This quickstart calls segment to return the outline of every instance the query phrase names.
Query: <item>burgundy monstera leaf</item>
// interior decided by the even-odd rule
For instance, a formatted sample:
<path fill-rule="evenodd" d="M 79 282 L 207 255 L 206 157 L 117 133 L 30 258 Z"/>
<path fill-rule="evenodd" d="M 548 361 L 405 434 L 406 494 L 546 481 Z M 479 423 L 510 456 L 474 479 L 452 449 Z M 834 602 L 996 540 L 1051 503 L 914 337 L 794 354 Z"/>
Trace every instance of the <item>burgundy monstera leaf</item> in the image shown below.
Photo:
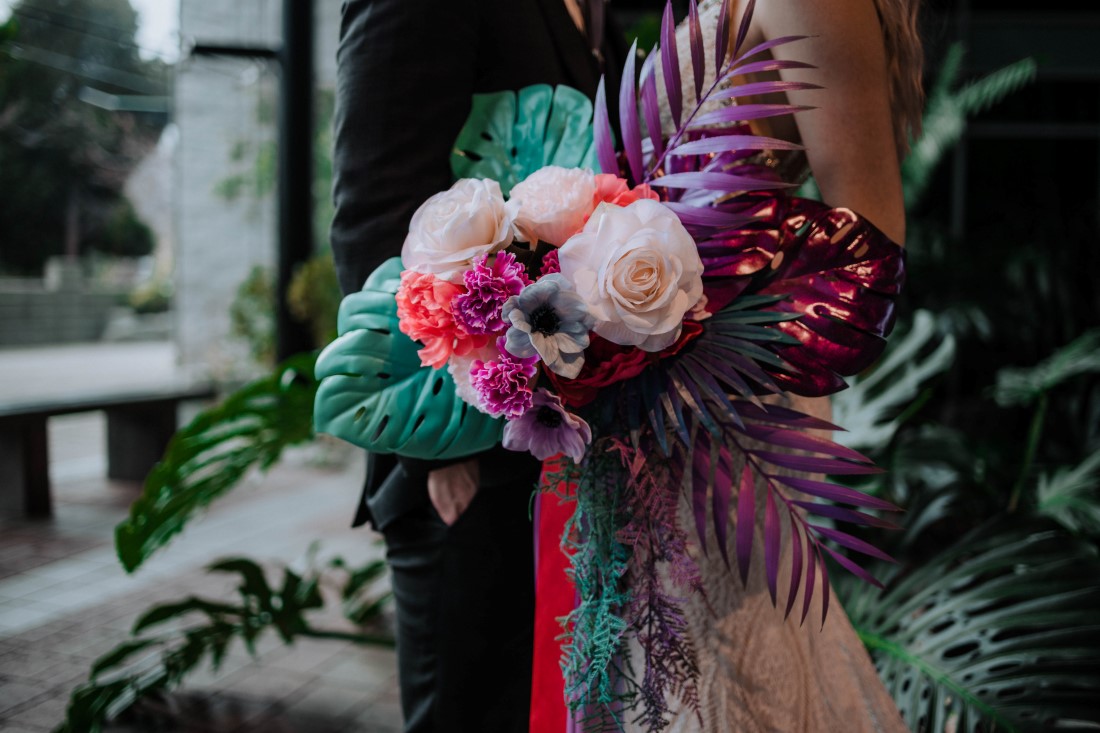
<path fill-rule="evenodd" d="M 872 364 L 881 353 L 895 320 L 895 301 L 904 281 L 904 251 L 864 218 L 849 209 L 834 209 L 815 201 L 797 198 L 757 196 L 754 213 L 762 216 L 746 229 L 728 230 L 700 245 L 710 310 L 720 310 L 742 296 L 786 296 L 759 309 L 800 316 L 796 319 L 777 323 L 772 326 L 796 340 L 798 345 L 777 343 L 768 347 L 794 370 L 762 365 L 780 388 L 803 396 L 822 396 L 844 389 L 843 376 L 855 374 Z"/>

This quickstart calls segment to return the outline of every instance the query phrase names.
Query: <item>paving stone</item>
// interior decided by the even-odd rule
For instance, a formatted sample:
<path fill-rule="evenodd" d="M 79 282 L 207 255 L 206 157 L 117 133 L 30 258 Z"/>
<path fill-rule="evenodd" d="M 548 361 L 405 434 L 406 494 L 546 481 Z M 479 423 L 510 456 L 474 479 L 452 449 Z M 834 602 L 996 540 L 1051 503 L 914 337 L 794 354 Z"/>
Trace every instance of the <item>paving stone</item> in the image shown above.
<path fill-rule="evenodd" d="M 42 698 L 46 692 L 40 685 L 36 685 L 27 680 L 13 680 L 9 679 L 0 683 L 0 717 L 12 711 L 26 706 Z"/>
<path fill-rule="evenodd" d="M 36 726 L 54 728 L 64 720 L 68 700 L 67 697 L 55 697 L 51 696 L 33 704 L 7 715 L 6 719 L 15 724 L 33 727 Z"/>
<path fill-rule="evenodd" d="M 259 665 L 247 665 L 225 679 L 225 685 L 220 694 L 235 697 L 246 697 L 274 702 L 290 702 L 296 699 L 296 693 L 303 689 L 311 680 L 312 676 L 282 670 L 263 667 Z"/>
<path fill-rule="evenodd" d="M 313 682 L 296 701 L 289 706 L 288 711 L 292 713 L 300 713 L 323 716 L 343 717 L 352 711 L 363 707 L 371 702 L 369 693 L 365 690 L 350 686 L 345 686 L 318 680 Z"/>

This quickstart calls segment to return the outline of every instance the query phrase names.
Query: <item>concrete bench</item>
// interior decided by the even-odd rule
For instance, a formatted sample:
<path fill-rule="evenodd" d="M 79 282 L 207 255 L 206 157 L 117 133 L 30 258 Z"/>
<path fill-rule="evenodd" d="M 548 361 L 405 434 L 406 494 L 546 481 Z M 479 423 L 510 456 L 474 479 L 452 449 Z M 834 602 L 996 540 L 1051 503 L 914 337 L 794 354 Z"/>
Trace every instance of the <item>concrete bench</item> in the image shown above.
<path fill-rule="evenodd" d="M 108 479 L 142 482 L 162 455 L 177 427 L 177 411 L 181 402 L 215 397 L 214 387 L 208 384 L 186 384 L 156 389 L 68 395 L 49 399 L 7 400 L 0 405 L 0 516 L 48 517 L 52 512 L 50 489 L 47 420 L 51 417 L 82 412 L 102 411 L 106 413 L 107 427 Z"/>

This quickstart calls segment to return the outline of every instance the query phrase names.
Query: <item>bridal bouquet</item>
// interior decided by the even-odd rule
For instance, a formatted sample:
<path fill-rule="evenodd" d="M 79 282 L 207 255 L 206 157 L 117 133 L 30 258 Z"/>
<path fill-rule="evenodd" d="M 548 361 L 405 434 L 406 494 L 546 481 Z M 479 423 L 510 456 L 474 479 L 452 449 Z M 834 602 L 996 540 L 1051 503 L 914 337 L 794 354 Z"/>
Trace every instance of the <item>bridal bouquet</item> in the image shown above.
<path fill-rule="evenodd" d="M 431 197 L 414 215 L 402 254 L 403 271 L 396 298 L 400 330 L 423 345 L 418 352 L 423 366 L 447 369 L 455 382 L 457 396 L 484 414 L 504 418 L 503 445 L 507 449 L 528 451 L 541 461 L 562 453 L 581 464 L 593 434 L 587 421 L 569 410 L 596 401 L 601 388 L 633 378 L 650 365 L 675 355 L 702 333 L 701 321 L 710 317 L 703 285 L 704 268 L 695 242 L 678 218 L 647 184 L 633 188 L 619 176 L 548 165 L 537 170 L 513 188 L 506 202 L 498 182 L 488 179 L 461 179 L 449 190 Z"/>
<path fill-rule="evenodd" d="M 823 396 L 844 388 L 843 377 L 867 368 L 882 351 L 904 274 L 902 250 L 857 213 L 786 195 L 790 187 L 761 156 L 762 151 L 790 151 L 798 145 L 752 133 L 749 121 L 800 112 L 796 105 L 747 102 L 743 98 L 817 87 L 798 81 L 737 82 L 754 73 L 807 67 L 797 62 L 765 58 L 765 51 L 799 39 L 781 38 L 742 50 L 753 3 L 733 35 L 722 3 L 712 60 L 706 60 L 697 9 L 691 2 L 688 22 L 691 78 L 683 89 L 670 7 L 666 9 L 659 48 L 648 54 L 637 78 L 632 48 L 619 92 L 621 149 L 615 149 L 602 81 L 595 107 L 576 90 L 541 86 L 477 97 L 451 158 L 458 183 L 425 201 L 413 217 L 400 260 L 390 260 L 340 306 L 339 337 L 318 359 L 317 428 L 370 449 L 427 458 L 464 457 L 498 444 L 549 460 L 545 488 L 575 503 L 561 536 L 577 601 L 565 622 L 562 668 L 568 706 L 595 719 L 620 718 L 628 707 L 649 730 L 663 728 L 672 698 L 695 706 L 698 668 L 681 605 L 686 593 L 705 592 L 677 506 L 685 492 L 699 548 L 715 548 L 729 566 L 732 544 L 742 581 L 759 542 L 770 596 L 790 614 L 801 591 L 800 618 L 806 620 L 815 590 L 822 596 L 822 624 L 828 608 L 826 558 L 871 583 L 876 580 L 839 548 L 885 559 L 884 554 L 836 525 L 883 525 L 891 505 L 824 478 L 878 471 L 865 457 L 810 431 L 838 428 L 764 398 L 769 395 Z M 789 545 L 790 576 L 780 584 L 782 542 Z"/>

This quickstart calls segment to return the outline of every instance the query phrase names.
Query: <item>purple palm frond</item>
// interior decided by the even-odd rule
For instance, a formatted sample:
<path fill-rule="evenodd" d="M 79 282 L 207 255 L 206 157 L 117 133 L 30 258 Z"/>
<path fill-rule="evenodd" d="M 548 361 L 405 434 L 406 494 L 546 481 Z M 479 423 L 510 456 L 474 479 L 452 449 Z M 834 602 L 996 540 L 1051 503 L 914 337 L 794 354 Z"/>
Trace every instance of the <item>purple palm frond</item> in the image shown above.
<path fill-rule="evenodd" d="M 706 217 L 690 210 L 711 208 L 717 201 L 715 196 L 690 196 L 693 191 L 732 193 L 771 190 L 790 185 L 771 176 L 735 175 L 728 170 L 731 158 L 748 151 L 801 149 L 797 144 L 759 136 L 730 134 L 732 129 L 753 120 L 790 115 L 810 108 L 804 105 L 754 102 L 730 105 L 704 112 L 710 103 L 821 88 L 811 83 L 791 80 L 753 82 L 729 85 L 732 78 L 767 71 L 813 68 L 804 62 L 756 57 L 779 46 L 803 39 L 800 35 L 777 38 L 743 50 L 755 3 L 750 1 L 742 17 L 734 48 L 727 54 L 729 20 L 724 3 L 716 27 L 714 80 L 707 86 L 707 68 L 699 13 L 695 0 L 689 0 L 687 31 L 695 102 L 685 108 L 671 2 L 665 5 L 659 44 L 643 65 L 641 79 L 635 81 L 635 48 L 627 58 L 620 91 L 620 131 L 628 170 L 633 182 L 671 189 L 667 197 L 680 205 L 673 209 L 689 224 L 719 229 L 739 224 L 729 217 Z M 595 132 L 597 152 L 612 149 L 610 126 L 602 124 L 606 115 L 606 97 L 598 94 Z M 662 73 L 664 90 L 674 129 L 667 132 L 660 129 L 656 78 L 657 58 Z M 601 153 L 598 158 L 603 172 L 619 174 L 619 164 Z M 644 147 L 640 135 L 638 102 L 651 140 Z"/>
<path fill-rule="evenodd" d="M 893 505 L 844 486 L 804 476 L 808 473 L 852 474 L 878 471 L 867 459 L 830 441 L 744 419 L 746 414 L 760 415 L 751 403 L 737 402 L 743 422 L 742 426 L 726 420 L 719 435 L 700 429 L 694 430 L 694 439 L 683 455 L 684 465 L 690 466 L 687 481 L 696 528 L 702 547 L 707 548 L 707 507 L 711 509 L 715 538 L 725 561 L 729 566 L 727 526 L 736 491 L 735 548 L 739 573 L 746 581 L 753 550 L 757 511 L 763 510 L 763 538 L 765 577 L 773 605 L 779 603 L 781 528 L 785 518 L 789 526 L 792 560 L 784 613 L 789 616 L 801 587 L 805 595 L 802 614 L 803 623 L 808 613 L 817 571 L 824 574 L 824 554 L 837 558 L 838 564 L 864 581 L 878 586 L 878 581 L 855 561 L 825 543 L 832 544 L 876 559 L 892 561 L 886 554 L 849 533 L 810 521 L 810 516 L 823 517 L 835 523 L 892 528 L 894 523 L 864 511 L 787 495 L 789 490 L 808 489 L 805 494 L 878 511 L 897 511 Z M 822 582 L 823 622 L 829 604 L 827 584 Z M 734 456 L 743 456 L 744 462 L 738 475 L 734 475 Z M 762 445 L 778 449 L 800 448 L 805 453 L 792 453 L 758 447 Z M 780 420 L 791 421 L 791 411 L 782 409 Z M 757 491 L 763 491 L 763 507 L 756 501 Z"/>

